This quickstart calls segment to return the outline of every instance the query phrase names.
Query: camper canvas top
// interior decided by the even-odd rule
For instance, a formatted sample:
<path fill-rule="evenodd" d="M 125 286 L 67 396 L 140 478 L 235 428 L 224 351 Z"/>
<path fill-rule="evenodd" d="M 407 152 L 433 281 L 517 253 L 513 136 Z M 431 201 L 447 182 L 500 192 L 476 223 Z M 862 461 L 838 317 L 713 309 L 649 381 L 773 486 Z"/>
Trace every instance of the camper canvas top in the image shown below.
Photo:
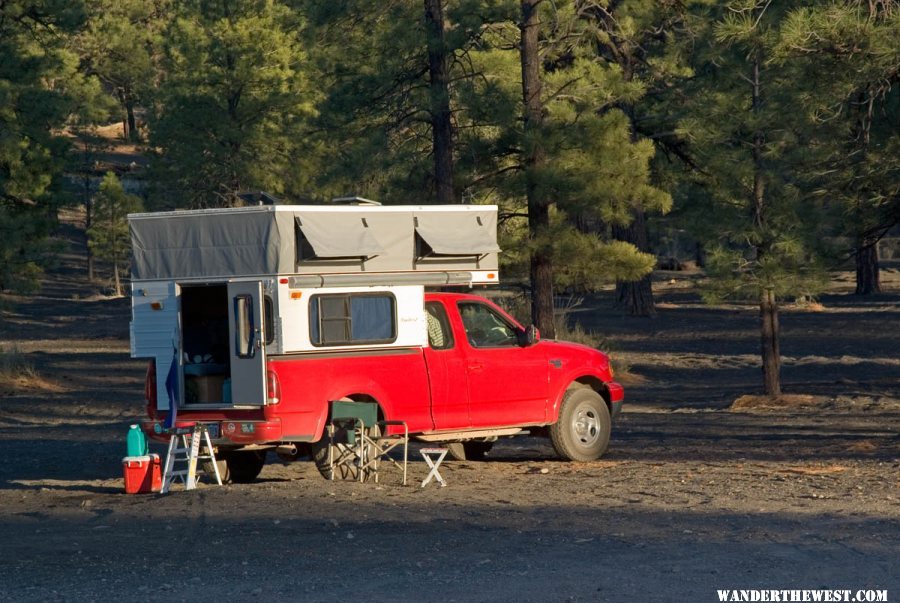
<path fill-rule="evenodd" d="M 134 254 L 132 270 L 133 281 L 224 278 L 290 274 L 305 275 L 377 273 L 470 273 L 469 282 L 496 282 L 499 248 L 496 237 L 497 206 L 438 205 L 432 206 L 271 206 L 130 214 L 129 219 Z M 485 273 L 473 279 L 472 272 Z"/>

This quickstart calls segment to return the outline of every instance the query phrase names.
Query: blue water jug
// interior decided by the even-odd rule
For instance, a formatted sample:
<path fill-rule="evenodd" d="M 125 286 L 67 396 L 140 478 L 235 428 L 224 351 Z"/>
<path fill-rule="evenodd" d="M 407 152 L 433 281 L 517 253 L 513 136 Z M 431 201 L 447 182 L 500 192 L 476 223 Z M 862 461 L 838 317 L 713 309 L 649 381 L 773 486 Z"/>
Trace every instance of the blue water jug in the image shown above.
<path fill-rule="evenodd" d="M 138 425 L 135 424 L 131 425 L 127 435 L 127 456 L 146 456 L 149 452 L 148 443 L 142 431 Z"/>

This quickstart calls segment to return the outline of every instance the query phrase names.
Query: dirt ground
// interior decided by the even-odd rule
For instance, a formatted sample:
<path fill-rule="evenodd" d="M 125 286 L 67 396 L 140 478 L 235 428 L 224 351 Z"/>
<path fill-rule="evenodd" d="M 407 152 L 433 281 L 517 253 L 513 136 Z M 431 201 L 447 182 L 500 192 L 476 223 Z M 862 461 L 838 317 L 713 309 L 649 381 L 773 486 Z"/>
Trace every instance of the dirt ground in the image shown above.
<path fill-rule="evenodd" d="M 456 601 L 716 601 L 716 589 L 881 589 L 900 599 L 900 353 L 900 272 L 892 267 L 883 274 L 891 292 L 869 298 L 851 296 L 844 276 L 816 307 L 786 308 L 782 316 L 785 398 L 769 408 L 748 395 L 759 393 L 757 315 L 752 307 L 701 305 L 691 279 L 673 272 L 657 283 L 658 318 L 626 319 L 601 295 L 584 301 L 573 315 L 587 328 L 602 334 L 633 375 L 626 387 L 626 410 L 615 426 L 610 450 L 600 461 L 584 464 L 560 462 L 544 439 L 522 438 L 498 442 L 487 461 L 446 463 L 441 470 L 449 486 L 418 488 L 427 468 L 414 451 L 410 485 L 400 487 L 397 473 L 385 472 L 381 485 L 324 481 L 309 462 L 282 464 L 272 454 L 257 483 L 133 497 L 122 493 L 121 461 L 127 425 L 141 413 L 145 363 L 128 358 L 129 301 L 93 295 L 71 268 L 73 255 L 36 298 L 2 297 L 0 344 L 7 353 L 14 345 L 35 371 L 0 389 L 0 600 L 29 601 L 137 599 L 144 600 L 331 600 L 342 599 Z"/>

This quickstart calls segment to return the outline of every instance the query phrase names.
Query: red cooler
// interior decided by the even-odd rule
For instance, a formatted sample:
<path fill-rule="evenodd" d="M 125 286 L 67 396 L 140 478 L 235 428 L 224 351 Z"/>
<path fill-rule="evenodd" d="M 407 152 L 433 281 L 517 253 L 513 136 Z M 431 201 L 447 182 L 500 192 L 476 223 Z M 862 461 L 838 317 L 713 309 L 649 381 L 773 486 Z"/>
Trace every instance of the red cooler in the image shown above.
<path fill-rule="evenodd" d="M 160 457 L 156 454 L 144 456 L 132 456 L 123 458 L 123 465 L 125 488 L 127 494 L 160 492 L 162 486 Z"/>

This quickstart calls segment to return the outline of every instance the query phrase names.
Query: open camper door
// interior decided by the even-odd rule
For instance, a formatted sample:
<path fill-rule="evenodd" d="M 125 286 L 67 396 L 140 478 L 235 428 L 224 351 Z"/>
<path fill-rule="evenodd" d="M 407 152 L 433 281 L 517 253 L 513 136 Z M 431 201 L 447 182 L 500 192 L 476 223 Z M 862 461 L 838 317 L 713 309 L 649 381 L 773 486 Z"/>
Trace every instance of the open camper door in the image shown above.
<path fill-rule="evenodd" d="M 252 282 L 233 282 L 228 284 L 231 387 L 231 395 L 232 403 L 237 406 L 252 405 L 263 405 L 265 400 L 265 352 L 263 326 L 263 306 L 262 283 L 258 281 Z"/>

